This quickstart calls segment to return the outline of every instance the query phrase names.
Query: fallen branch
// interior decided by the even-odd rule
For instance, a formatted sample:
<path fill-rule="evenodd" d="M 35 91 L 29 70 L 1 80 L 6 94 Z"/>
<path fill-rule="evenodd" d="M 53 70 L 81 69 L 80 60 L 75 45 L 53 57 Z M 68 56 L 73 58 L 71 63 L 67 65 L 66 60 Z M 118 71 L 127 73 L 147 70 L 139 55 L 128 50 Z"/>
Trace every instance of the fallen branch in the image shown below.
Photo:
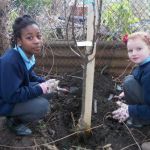
<path fill-rule="evenodd" d="M 70 137 L 84 132 L 84 131 L 77 131 L 73 133 L 59 139 L 57 139 L 51 142 L 47 143 L 40 144 L 35 146 L 36 145 L 33 146 L 19 147 L 4 145 L 0 145 L 0 147 L 14 149 L 28 149 L 33 148 L 31 149 L 41 146 L 45 146 L 46 145 L 53 144 L 60 141 Z M 87 130 L 85 130 L 85 133 L 87 131 L 91 131 L 91 130 L 99 128 L 103 126 L 103 124 L 99 124 L 101 125 L 98 125 Z"/>

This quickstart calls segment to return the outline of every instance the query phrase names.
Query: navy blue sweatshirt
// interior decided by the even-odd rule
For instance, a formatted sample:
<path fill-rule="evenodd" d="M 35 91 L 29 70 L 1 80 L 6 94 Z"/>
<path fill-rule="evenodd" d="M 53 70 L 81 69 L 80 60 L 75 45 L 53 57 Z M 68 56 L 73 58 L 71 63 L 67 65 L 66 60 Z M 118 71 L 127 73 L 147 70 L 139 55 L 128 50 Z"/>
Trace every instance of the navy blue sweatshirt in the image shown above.
<path fill-rule="evenodd" d="M 141 85 L 144 98 L 144 104 L 140 105 L 129 105 L 129 114 L 130 116 L 139 120 L 141 120 L 145 121 L 150 120 L 150 62 L 148 62 L 135 68 L 132 73 L 133 74 L 135 79 L 137 80 L 140 85 Z"/>
<path fill-rule="evenodd" d="M 43 94 L 41 87 L 39 85 L 35 86 L 32 86 L 28 83 L 33 82 L 40 82 L 38 83 L 44 82 L 44 79 L 40 77 L 36 76 L 37 75 L 33 72 L 32 68 L 28 71 L 24 62 L 21 56 L 17 51 L 13 49 L 8 49 L 10 50 L 6 51 L 4 55 L 0 57 L 0 115 L 9 115 L 11 112 L 13 108 L 16 103 L 24 102 L 41 95 Z"/>

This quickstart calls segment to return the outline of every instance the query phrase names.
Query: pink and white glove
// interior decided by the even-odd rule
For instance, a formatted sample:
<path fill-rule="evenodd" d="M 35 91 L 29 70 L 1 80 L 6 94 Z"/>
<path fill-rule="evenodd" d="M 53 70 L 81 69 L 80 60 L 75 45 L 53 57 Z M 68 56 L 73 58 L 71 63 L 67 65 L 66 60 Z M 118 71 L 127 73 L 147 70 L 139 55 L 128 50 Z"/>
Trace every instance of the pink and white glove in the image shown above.
<path fill-rule="evenodd" d="M 129 115 L 128 109 L 128 105 L 122 102 L 118 101 L 116 102 L 119 107 L 118 109 L 112 112 L 113 118 L 118 120 L 120 123 L 126 121 L 128 119 Z"/>
<path fill-rule="evenodd" d="M 39 85 L 42 89 L 44 94 L 52 93 L 56 91 L 59 83 L 59 80 L 54 79 L 50 79 L 45 82 L 39 84 Z"/>
<path fill-rule="evenodd" d="M 46 81 L 46 82 L 48 89 L 47 88 L 48 91 L 46 92 L 50 93 L 55 92 L 57 90 L 59 82 L 59 80 L 54 79 L 50 79 Z"/>

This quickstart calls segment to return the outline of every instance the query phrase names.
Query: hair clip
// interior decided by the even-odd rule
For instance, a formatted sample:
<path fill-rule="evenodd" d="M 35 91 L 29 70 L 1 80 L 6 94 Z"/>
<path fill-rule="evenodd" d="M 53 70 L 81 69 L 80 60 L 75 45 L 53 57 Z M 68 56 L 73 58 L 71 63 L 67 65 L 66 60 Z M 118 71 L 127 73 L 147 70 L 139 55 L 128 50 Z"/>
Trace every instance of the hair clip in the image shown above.
<path fill-rule="evenodd" d="M 125 34 L 122 38 L 122 40 L 126 45 L 128 41 L 128 34 Z"/>

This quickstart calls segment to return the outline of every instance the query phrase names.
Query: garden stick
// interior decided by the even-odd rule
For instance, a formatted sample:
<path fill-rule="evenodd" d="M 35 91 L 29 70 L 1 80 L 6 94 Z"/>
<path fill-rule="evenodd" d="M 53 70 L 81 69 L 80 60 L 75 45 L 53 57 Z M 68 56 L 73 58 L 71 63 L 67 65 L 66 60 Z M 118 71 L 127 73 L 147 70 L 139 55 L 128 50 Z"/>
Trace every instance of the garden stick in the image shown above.
<path fill-rule="evenodd" d="M 91 127 L 91 122 L 92 108 L 93 90 L 94 79 L 95 63 L 96 45 L 96 30 L 98 23 L 98 6 L 99 0 L 95 0 L 90 4 L 88 6 L 87 25 L 87 41 L 84 41 L 82 44 L 81 41 L 78 45 L 78 46 L 82 46 L 81 45 L 86 47 L 84 62 L 83 73 L 83 85 L 82 102 L 82 106 L 81 115 L 79 120 L 78 125 L 79 130 L 83 130 L 88 129 Z"/>

